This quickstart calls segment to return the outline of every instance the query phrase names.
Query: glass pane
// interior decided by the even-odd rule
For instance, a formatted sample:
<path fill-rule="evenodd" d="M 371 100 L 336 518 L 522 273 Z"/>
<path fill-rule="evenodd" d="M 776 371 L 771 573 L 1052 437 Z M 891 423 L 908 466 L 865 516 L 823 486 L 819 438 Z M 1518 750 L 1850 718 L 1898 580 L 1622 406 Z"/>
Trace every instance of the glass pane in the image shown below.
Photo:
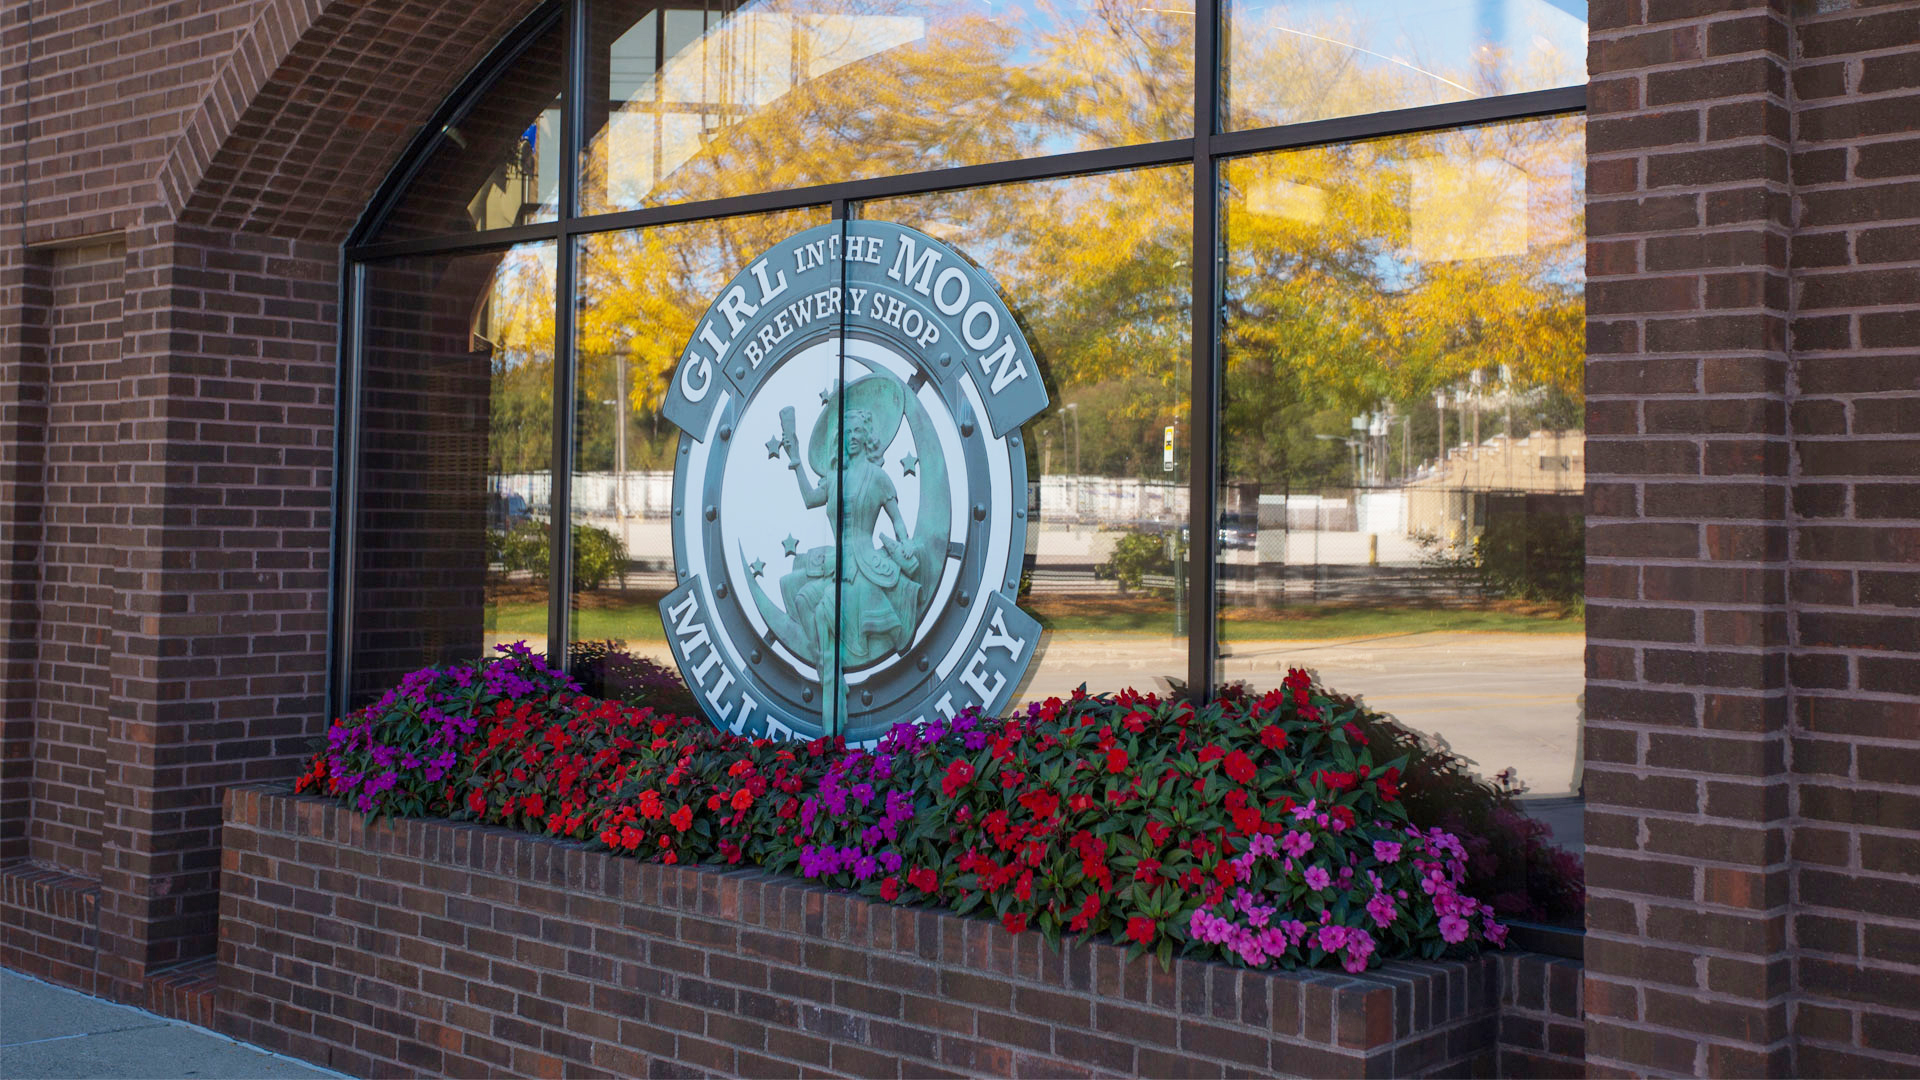
<path fill-rule="evenodd" d="M 379 240 L 460 233 L 555 220 L 559 157 L 559 123 L 564 72 L 564 39 L 558 24 L 538 35 L 475 103 L 442 130 L 432 152 L 380 229 Z"/>
<path fill-rule="evenodd" d="M 1236 159 L 1222 168 L 1224 272 L 1220 678 L 1267 689 L 1295 666 L 1317 669 L 1326 683 L 1447 742 L 1491 780 L 1505 770 L 1535 796 L 1569 799 L 1578 792 L 1584 639 L 1583 597 L 1584 143 L 1582 119 L 1565 117 Z M 1578 844 L 1578 808 L 1561 822 Z"/>
<path fill-rule="evenodd" d="M 1264 127 L 1578 84 L 1586 82 L 1587 0 L 1240 0 L 1227 4 L 1223 122 L 1225 131 Z"/>
<path fill-rule="evenodd" d="M 1066 695 L 1083 683 L 1093 692 L 1131 687 L 1166 691 L 1187 677 L 1185 544 L 1190 541 L 1187 451 L 1191 404 L 1191 169 L 1177 166 L 976 189 L 866 203 L 859 216 L 904 224 L 941 239 L 970 257 L 996 282 L 1040 358 L 1050 400 L 1048 409 L 1025 423 L 1029 513 L 1027 572 L 1021 584 L 1020 605 L 1045 627 L 1044 641 L 1014 703 Z"/>
<path fill-rule="evenodd" d="M 353 608 L 351 705 L 358 705 L 422 666 L 473 658 L 497 643 L 525 640 L 537 650 L 546 648 L 549 496 L 551 492 L 554 244 L 541 242 L 494 253 L 410 258 L 373 264 L 366 269 L 360 408 L 356 585 Z"/>
<path fill-rule="evenodd" d="M 681 9 L 640 0 L 592 0 L 587 67 L 587 140 L 581 166 L 581 207 L 591 213 L 1188 136 L 1191 132 L 1193 15 L 1190 0 L 1151 5 L 1057 4 L 1042 0 L 982 4 L 967 0 L 782 0 Z"/>
<path fill-rule="evenodd" d="M 588 689 L 616 696 L 643 682 L 649 669 L 634 658 L 672 668 L 675 662 L 664 636 L 658 604 L 675 583 L 670 520 L 679 429 L 660 412 L 669 382 L 709 304 L 750 259 L 790 235 L 829 220 L 825 208 L 810 209 L 582 236 L 577 260 L 575 458 L 571 484 L 574 555 L 570 665 Z"/>

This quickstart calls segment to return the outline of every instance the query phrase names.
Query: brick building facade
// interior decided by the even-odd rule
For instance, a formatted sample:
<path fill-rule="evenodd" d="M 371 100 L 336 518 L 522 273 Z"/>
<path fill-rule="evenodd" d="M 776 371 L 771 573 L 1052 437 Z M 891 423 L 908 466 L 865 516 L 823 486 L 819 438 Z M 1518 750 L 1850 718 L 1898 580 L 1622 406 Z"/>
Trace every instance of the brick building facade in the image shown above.
<path fill-rule="evenodd" d="M 1856 1074 L 1920 1071 L 1920 433 L 1920 2 L 1594 0 L 1589 63 L 1588 572 L 1586 1056 L 1591 1073 Z M 0 962 L 115 998 L 145 1001 L 154 975 L 213 954 L 219 910 L 222 793 L 234 784 L 285 778 L 325 719 L 341 245 L 412 139 L 456 86 L 536 5 L 197 0 L 165 5 L 26 0 L 0 17 L 0 622 L 7 628 L 0 719 Z"/>

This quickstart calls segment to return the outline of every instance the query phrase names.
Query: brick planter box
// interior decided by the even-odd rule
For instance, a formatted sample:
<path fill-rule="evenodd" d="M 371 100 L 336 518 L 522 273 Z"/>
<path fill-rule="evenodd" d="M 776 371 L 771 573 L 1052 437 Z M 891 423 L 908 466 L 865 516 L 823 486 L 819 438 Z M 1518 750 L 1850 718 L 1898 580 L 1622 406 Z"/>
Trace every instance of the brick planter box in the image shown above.
<path fill-rule="evenodd" d="M 862 1076 L 1143 1074 L 1159 1076 L 1287 1075 L 1582 1074 L 1578 964 L 1534 956 L 1488 956 L 1467 962 L 1398 964 L 1364 975 L 1266 973 L 1178 959 L 1170 970 L 1106 944 L 1047 947 L 1038 934 L 1010 935 L 995 923 L 932 910 L 875 905 L 859 897 L 764 873 L 646 864 L 516 832 L 438 820 L 365 821 L 331 803 L 251 787 L 227 793 L 219 943 L 218 1023 L 230 1035 L 358 1075 L 457 1074 L 785 1075 L 824 1071 Z"/>

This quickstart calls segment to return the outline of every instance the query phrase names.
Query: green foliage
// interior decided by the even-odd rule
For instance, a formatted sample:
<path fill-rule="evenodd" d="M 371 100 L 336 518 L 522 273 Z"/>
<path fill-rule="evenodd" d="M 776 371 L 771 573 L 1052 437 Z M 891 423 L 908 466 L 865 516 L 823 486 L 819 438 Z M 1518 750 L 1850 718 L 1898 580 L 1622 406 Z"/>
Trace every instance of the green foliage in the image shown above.
<path fill-rule="evenodd" d="M 1417 533 L 1414 538 L 1421 551 L 1421 565 L 1432 578 L 1462 591 L 1493 598 L 1525 600 L 1578 607 L 1584 596 L 1584 516 L 1578 514 L 1490 512 L 1487 526 L 1468 546 L 1451 545 L 1432 533 Z"/>
<path fill-rule="evenodd" d="M 1166 575 L 1174 573 L 1174 559 L 1168 555 L 1168 541 L 1164 535 L 1138 530 L 1126 532 L 1116 538 L 1110 558 L 1096 567 L 1096 576 L 1117 581 L 1124 592 L 1139 589 L 1147 575 Z M 1185 547 L 1175 540 L 1176 551 L 1182 551 Z"/>
<path fill-rule="evenodd" d="M 537 582 L 549 578 L 551 563 L 550 524 L 543 520 L 520 521 L 505 530 L 489 529 L 487 535 L 488 561 L 500 564 L 508 573 L 526 572 Z M 574 587 L 584 590 L 597 590 L 621 574 L 628 560 L 628 553 L 621 539 L 611 531 L 595 526 L 574 526 Z"/>
<path fill-rule="evenodd" d="M 1577 514 L 1529 513 L 1490 513 L 1487 528 L 1475 542 L 1475 555 L 1486 590 L 1497 596 L 1566 604 L 1579 601 L 1584 595 L 1584 515 Z"/>
<path fill-rule="evenodd" d="M 585 590 L 599 589 L 624 571 L 628 558 L 628 553 L 621 538 L 609 530 L 594 526 L 575 526 L 573 536 L 573 584 L 576 589 Z"/>

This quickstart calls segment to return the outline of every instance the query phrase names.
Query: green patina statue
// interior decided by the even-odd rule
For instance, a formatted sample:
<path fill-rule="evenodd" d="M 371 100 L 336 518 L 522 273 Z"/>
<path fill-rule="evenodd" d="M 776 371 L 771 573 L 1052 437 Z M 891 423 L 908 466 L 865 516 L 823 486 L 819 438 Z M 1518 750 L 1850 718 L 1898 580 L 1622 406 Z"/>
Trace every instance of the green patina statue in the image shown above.
<path fill-rule="evenodd" d="M 826 508 L 833 517 L 837 544 L 790 552 L 795 567 L 780 579 L 781 606 L 775 606 L 756 581 L 748 578 L 752 596 L 775 639 L 818 670 L 827 732 L 845 731 L 848 712 L 846 674 L 908 650 L 917 626 L 931 604 L 945 558 L 951 514 L 947 472 L 927 413 L 896 376 L 878 370 L 823 393 L 823 408 L 810 433 L 805 458 L 800 454 L 792 407 L 782 409 L 780 441 L 808 509 Z M 912 435 L 916 451 L 901 460 L 902 476 L 917 475 L 920 486 L 919 514 L 911 531 L 903 516 L 893 478 L 885 470 L 883 456 L 905 422 Z M 891 535 L 878 532 L 884 514 Z"/>

